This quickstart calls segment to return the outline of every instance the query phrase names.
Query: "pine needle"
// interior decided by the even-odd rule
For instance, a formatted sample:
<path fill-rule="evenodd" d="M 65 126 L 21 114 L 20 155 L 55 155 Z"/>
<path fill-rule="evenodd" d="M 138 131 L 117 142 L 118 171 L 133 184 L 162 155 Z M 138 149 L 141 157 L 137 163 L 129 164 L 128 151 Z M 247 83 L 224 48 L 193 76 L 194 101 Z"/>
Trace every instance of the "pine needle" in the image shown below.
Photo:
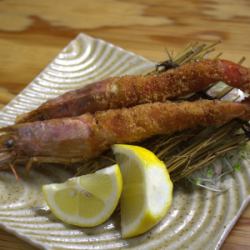
<path fill-rule="evenodd" d="M 183 178 L 189 177 L 193 172 L 210 164 L 220 157 L 224 156 L 229 152 L 238 148 L 245 144 L 249 140 L 248 136 L 250 130 L 250 126 L 248 123 L 238 120 L 234 120 L 220 127 L 203 129 L 197 129 L 187 130 L 170 136 L 164 135 L 160 136 L 156 136 L 145 141 L 137 144 L 145 147 L 153 151 L 161 160 L 165 162 L 169 172 L 173 181 L 177 181 Z M 168 58 L 167 60 L 157 65 L 155 70 L 148 74 L 158 74 L 183 64 L 207 58 L 214 50 L 219 41 L 210 44 L 194 42 L 190 44 L 180 53 L 175 56 L 167 50 Z M 78 168 L 77 176 L 83 174 L 87 171 L 92 172 L 113 163 L 114 158 L 109 150 L 107 153 L 95 160 L 84 164 Z M 195 93 L 187 98 L 189 100 L 193 100 L 202 98 L 213 99 L 220 99 L 228 95 L 234 89 L 228 86 L 211 98 L 206 92 L 214 85 L 212 85 L 202 92 Z M 222 53 L 220 53 L 210 58 L 218 60 Z M 246 59 L 243 57 L 239 63 L 241 63 Z M 102 161 L 104 157 L 106 161 Z"/>

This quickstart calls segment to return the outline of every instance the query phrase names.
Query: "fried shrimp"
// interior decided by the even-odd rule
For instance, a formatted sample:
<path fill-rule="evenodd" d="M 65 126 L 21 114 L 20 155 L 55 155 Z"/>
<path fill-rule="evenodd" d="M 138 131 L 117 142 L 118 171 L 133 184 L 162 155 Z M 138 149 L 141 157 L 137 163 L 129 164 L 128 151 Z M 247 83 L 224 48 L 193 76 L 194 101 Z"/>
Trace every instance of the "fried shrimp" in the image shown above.
<path fill-rule="evenodd" d="M 45 121 L 40 121 L 18 124 L 0 129 L 1 134 L 0 139 L 0 165 L 3 166 L 20 160 L 27 161 L 49 162 L 69 164 L 73 162 L 84 161 L 96 157 L 116 143 L 131 143 L 140 141 L 155 135 L 164 134 L 170 134 L 187 129 L 198 127 L 216 126 L 221 125 L 235 118 L 246 120 L 250 119 L 250 107 L 248 103 L 240 103 L 217 101 L 201 100 L 192 102 L 181 102 L 177 103 L 171 102 L 163 103 L 143 104 L 128 108 L 117 109 L 97 112 L 94 114 L 88 113 L 77 117 L 53 119 Z"/>
<path fill-rule="evenodd" d="M 238 64 L 224 60 L 202 60 L 195 62 L 191 62 L 157 75 L 137 76 L 131 76 L 113 77 L 89 85 L 77 90 L 70 91 L 54 99 L 49 100 L 38 108 L 28 113 L 19 116 L 16 121 L 17 123 L 28 122 L 39 120 L 46 120 L 56 118 L 77 116 L 88 112 L 92 113 L 99 111 L 124 107 L 129 107 L 144 103 L 163 102 L 195 92 L 203 90 L 211 84 L 222 81 L 233 87 L 239 88 L 243 91 L 250 93 L 250 70 Z"/>

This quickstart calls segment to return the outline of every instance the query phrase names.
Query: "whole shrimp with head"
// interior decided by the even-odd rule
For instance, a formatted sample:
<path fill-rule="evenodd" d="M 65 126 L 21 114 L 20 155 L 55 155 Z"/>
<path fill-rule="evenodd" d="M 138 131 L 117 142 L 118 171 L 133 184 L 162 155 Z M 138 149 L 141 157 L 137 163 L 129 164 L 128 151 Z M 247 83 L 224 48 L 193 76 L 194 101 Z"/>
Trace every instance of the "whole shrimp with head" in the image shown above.
<path fill-rule="evenodd" d="M 200 100 L 192 102 L 180 102 L 176 103 L 172 102 L 143 104 L 128 108 L 117 109 L 97 112 L 94 114 L 87 113 L 80 116 L 67 118 L 62 118 L 18 124 L 0 129 L 3 134 L 0 137 L 0 165 L 3 167 L 22 161 L 30 163 L 35 162 L 40 162 L 70 164 L 74 162 L 86 161 L 99 155 L 116 143 L 131 143 L 140 141 L 155 135 L 166 134 L 170 134 L 187 129 L 191 128 L 213 126 L 218 126 L 228 122 L 235 118 L 246 120 L 250 119 L 250 106 L 247 102 L 243 103 L 228 102 L 212 100 Z"/>
<path fill-rule="evenodd" d="M 238 88 L 250 94 L 250 70 L 238 64 L 225 60 L 200 60 L 202 61 L 191 62 L 159 74 L 143 76 L 131 76 L 113 77 L 97 82 L 76 90 L 70 91 L 61 96 L 50 100 L 43 104 L 38 108 L 28 113 L 19 116 L 16 121 L 17 123 L 28 122 L 39 120 L 46 120 L 54 118 L 69 117 L 80 115 L 87 112 L 93 113 L 97 111 L 120 108 L 123 107 L 129 107 L 144 103 L 163 102 L 183 96 L 187 94 L 200 91 L 206 88 L 211 84 L 222 81 L 233 87 Z"/>

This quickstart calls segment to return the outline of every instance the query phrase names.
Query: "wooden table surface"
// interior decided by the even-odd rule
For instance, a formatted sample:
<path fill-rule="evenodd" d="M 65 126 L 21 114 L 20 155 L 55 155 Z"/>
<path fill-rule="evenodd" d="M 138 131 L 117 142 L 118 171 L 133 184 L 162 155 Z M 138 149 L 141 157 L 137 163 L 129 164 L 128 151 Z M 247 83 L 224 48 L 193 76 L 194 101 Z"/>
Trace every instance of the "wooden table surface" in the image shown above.
<path fill-rule="evenodd" d="M 35 1 L 29 0 L 0 0 L 0 107 L 4 106 L 30 82 L 66 44 L 80 32 L 84 32 L 92 36 L 104 39 L 117 45 L 154 60 L 160 61 L 166 58 L 165 49 L 177 51 L 184 47 L 188 42 L 196 40 L 203 40 L 207 41 L 222 40 L 222 44 L 218 48 L 224 52 L 225 58 L 237 61 L 244 55 L 247 59 L 244 64 L 250 66 L 250 2 L 246 0 L 209 0 L 205 1 L 193 0 L 170 1 L 162 0 L 102 0 L 77 0 L 73 1 L 63 0 L 58 1 L 52 0 Z M 250 207 L 249 205 L 221 249 L 250 249 Z M 0 249 L 9 249 L 30 250 L 35 248 L 5 232 L 0 230 Z"/>

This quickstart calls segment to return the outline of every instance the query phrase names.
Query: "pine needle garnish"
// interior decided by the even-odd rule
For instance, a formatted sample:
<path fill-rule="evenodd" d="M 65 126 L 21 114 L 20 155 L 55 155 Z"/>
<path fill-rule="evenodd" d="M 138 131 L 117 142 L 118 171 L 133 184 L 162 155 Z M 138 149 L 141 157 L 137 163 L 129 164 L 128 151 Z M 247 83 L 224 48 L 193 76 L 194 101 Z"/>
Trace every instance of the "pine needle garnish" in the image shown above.
<path fill-rule="evenodd" d="M 183 131 L 170 136 L 164 135 L 156 136 L 145 141 L 137 144 L 146 147 L 155 153 L 161 160 L 165 162 L 172 179 L 175 182 L 180 180 L 186 178 L 197 185 L 203 187 L 207 187 L 198 179 L 191 178 L 192 173 L 200 169 L 210 165 L 220 158 L 225 157 L 228 153 L 238 149 L 245 145 L 249 138 L 250 124 L 240 120 L 233 120 L 224 125 L 219 127 L 201 128 Z M 167 51 L 169 59 L 157 65 L 155 70 L 148 74 L 160 74 L 163 72 L 189 62 L 206 59 L 215 51 L 215 47 L 220 42 L 216 42 L 209 44 L 196 42 L 190 44 L 180 53 L 175 56 Z M 114 163 L 114 158 L 110 150 L 97 159 L 92 160 L 82 165 L 78 168 L 77 175 L 85 174 Z M 210 89 L 216 85 L 211 85 L 205 90 L 185 98 L 192 101 L 200 98 L 211 99 L 221 99 L 226 97 L 234 89 L 227 86 L 212 96 L 208 94 Z M 240 164 L 236 162 L 235 167 L 215 177 L 219 179 L 227 173 L 239 168 Z M 207 185 L 208 190 L 219 191 L 217 187 Z M 212 59 L 219 59 L 222 53 L 209 57 Z M 207 183 L 214 182 L 205 177 L 201 179 Z M 209 167 L 206 174 L 211 176 L 212 171 Z M 240 64 L 246 59 L 243 57 L 239 62 Z M 235 101 L 240 97 L 236 96 Z"/>

